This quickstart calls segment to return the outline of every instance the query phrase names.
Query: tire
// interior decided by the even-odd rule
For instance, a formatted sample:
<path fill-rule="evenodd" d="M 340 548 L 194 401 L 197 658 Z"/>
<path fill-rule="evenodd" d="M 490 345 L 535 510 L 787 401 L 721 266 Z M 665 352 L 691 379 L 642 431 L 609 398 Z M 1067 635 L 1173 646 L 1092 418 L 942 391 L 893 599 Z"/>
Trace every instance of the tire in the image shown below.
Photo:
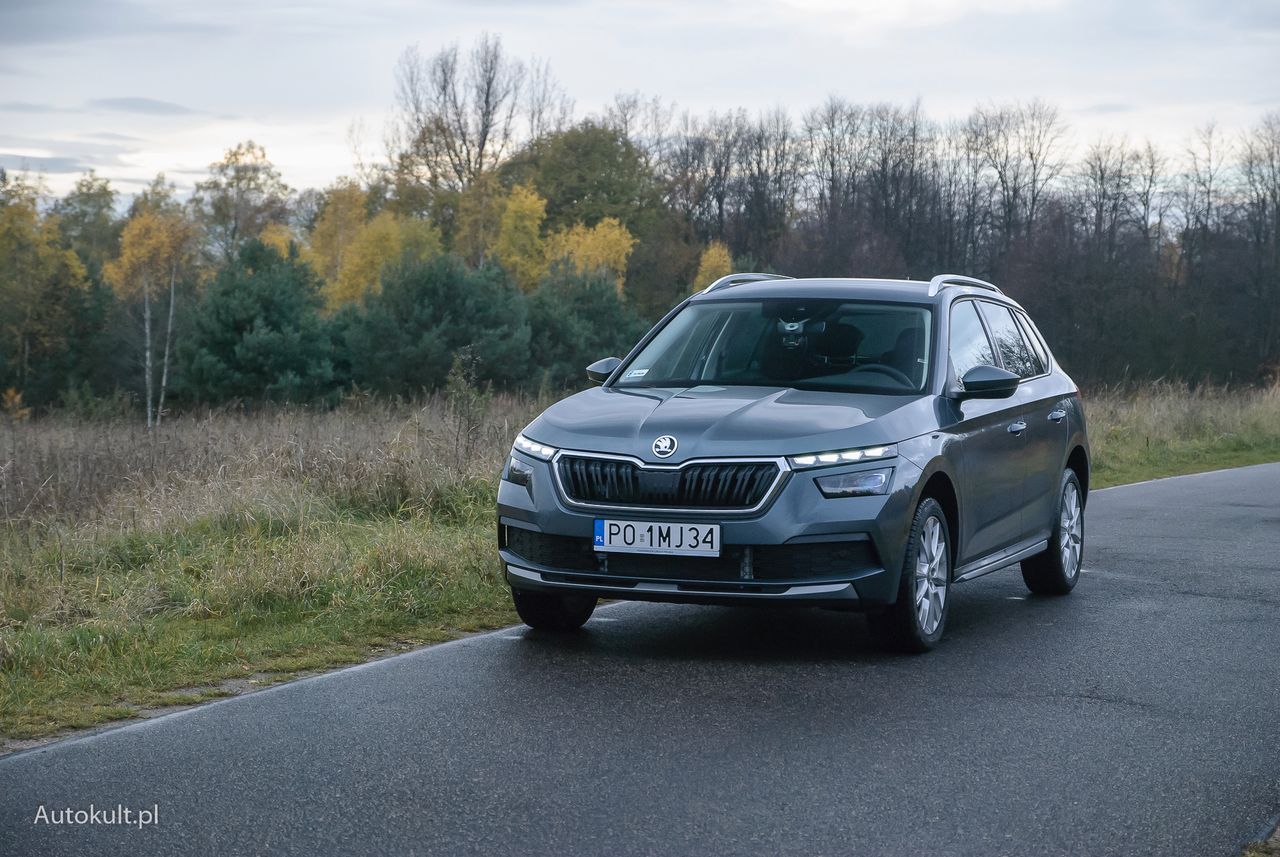
<path fill-rule="evenodd" d="M 889 649 L 908 653 L 922 653 L 931 650 L 941 639 L 945 626 L 951 577 L 951 540 L 946 515 L 937 500 L 927 497 L 921 500 L 914 515 L 903 565 L 896 602 L 883 612 L 868 617 L 872 630 Z"/>
<path fill-rule="evenodd" d="M 1068 468 L 1063 474 L 1060 484 L 1054 520 L 1049 539 L 1049 546 L 1045 551 L 1022 562 L 1021 568 L 1024 581 L 1031 592 L 1042 595 L 1066 595 L 1072 591 L 1079 579 L 1084 549 L 1084 495 L 1075 472 Z"/>
<path fill-rule="evenodd" d="M 580 629 L 591 616 L 597 603 L 596 596 L 574 593 L 539 592 L 512 588 L 512 598 L 516 611 L 524 623 L 534 629 L 562 633 L 570 632 Z"/>

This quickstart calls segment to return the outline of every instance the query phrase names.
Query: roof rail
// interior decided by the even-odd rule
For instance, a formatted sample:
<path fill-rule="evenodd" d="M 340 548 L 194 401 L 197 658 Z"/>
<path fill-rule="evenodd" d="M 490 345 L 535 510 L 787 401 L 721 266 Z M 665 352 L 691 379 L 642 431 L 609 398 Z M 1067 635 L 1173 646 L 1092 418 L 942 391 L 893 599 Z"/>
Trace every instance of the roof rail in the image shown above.
<path fill-rule="evenodd" d="M 967 276 L 954 274 L 940 274 L 933 277 L 930 281 L 928 289 L 928 296 L 935 296 L 946 285 L 963 285 L 987 289 L 1000 294 L 1004 294 L 998 287 L 991 283 L 986 281 Z"/>
<path fill-rule="evenodd" d="M 736 285 L 745 283 L 765 280 L 788 279 L 794 279 L 786 275 L 766 273 L 736 273 L 719 278 L 703 290 L 701 294 L 706 294 Z"/>

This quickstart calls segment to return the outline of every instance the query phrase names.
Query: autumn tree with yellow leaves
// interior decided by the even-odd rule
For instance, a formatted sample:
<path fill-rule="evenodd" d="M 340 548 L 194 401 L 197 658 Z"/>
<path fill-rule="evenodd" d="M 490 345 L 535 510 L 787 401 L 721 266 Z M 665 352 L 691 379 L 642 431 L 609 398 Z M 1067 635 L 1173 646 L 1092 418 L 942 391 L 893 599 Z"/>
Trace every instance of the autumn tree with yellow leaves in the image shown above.
<path fill-rule="evenodd" d="M 457 226 L 453 239 L 453 250 L 472 266 L 480 266 L 496 245 L 502 228 L 503 219 L 510 198 L 493 173 L 486 173 L 475 180 L 459 196 Z"/>
<path fill-rule="evenodd" d="M 531 292 L 547 269 L 546 246 L 541 234 L 542 224 L 545 218 L 546 200 L 529 187 L 515 186 L 507 199 L 493 251 L 498 261 L 512 276 L 521 289 Z"/>
<path fill-rule="evenodd" d="M 420 219 L 396 215 L 389 211 L 383 211 L 358 229 L 343 254 L 335 276 L 326 279 L 323 289 L 327 307 L 332 310 L 347 304 L 361 301 L 367 293 L 380 291 L 382 273 L 390 265 L 403 262 L 423 262 L 440 254 L 442 245 L 438 229 Z"/>
<path fill-rule="evenodd" d="M 243 243 L 260 237 L 265 227 L 271 222 L 283 222 L 287 219 L 290 190 L 262 146 L 250 140 L 241 143 L 225 152 L 223 159 L 210 165 L 210 178 L 197 184 L 192 202 L 213 259 L 226 263 L 233 261 Z"/>
<path fill-rule="evenodd" d="M 580 223 L 552 235 L 548 242 L 549 248 L 548 256 L 552 263 L 559 261 L 568 262 L 579 273 L 604 272 L 611 278 L 619 295 L 623 292 L 627 262 L 636 240 L 621 222 L 615 218 L 606 217 L 594 226 L 589 228 Z"/>
<path fill-rule="evenodd" d="M 40 190 L 38 186 L 21 178 L 7 178 L 0 169 L 0 340 L 3 344 L 0 366 L 13 366 L 12 377 L 22 386 L 26 385 L 35 365 L 45 356 L 55 351 L 69 336 L 68 305 L 74 292 L 81 291 L 87 286 L 85 267 L 74 251 L 63 247 L 56 216 L 41 213 L 39 204 Z"/>
<path fill-rule="evenodd" d="M 163 416 L 165 396 L 168 384 L 176 305 L 178 278 L 188 264 L 193 249 L 194 229 L 180 210 L 143 207 L 126 224 L 122 235 L 120 255 L 105 266 L 104 277 L 119 297 L 128 300 L 140 299 L 143 307 L 143 363 L 146 421 L 148 428 L 159 425 Z M 153 340 L 152 307 L 160 291 L 167 288 L 168 302 L 158 402 L 154 394 Z"/>
<path fill-rule="evenodd" d="M 349 178 L 339 180 L 325 192 L 323 209 L 310 236 L 308 260 L 319 275 L 327 282 L 336 280 L 341 272 L 346 256 L 368 219 L 368 206 L 367 193 L 359 183 Z"/>
<path fill-rule="evenodd" d="M 390 264 L 406 261 L 425 261 L 442 253 L 443 245 L 439 229 L 423 220 L 385 210 L 369 219 L 369 194 L 357 181 L 343 178 L 327 191 L 323 210 L 316 223 L 302 257 L 323 280 L 323 292 L 327 308 L 334 311 L 344 305 L 361 301 L 366 293 L 380 290 L 382 273 Z"/>
<path fill-rule="evenodd" d="M 718 279 L 732 273 L 733 269 L 732 257 L 726 245 L 718 241 L 713 241 L 702 253 L 694 282 L 695 290 L 704 288 Z"/>

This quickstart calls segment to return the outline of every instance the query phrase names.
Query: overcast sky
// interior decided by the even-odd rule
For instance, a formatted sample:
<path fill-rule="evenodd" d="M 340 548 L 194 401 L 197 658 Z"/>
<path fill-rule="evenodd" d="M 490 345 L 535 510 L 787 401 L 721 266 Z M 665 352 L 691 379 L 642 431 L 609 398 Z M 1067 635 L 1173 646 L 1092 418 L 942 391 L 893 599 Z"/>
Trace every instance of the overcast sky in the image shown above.
<path fill-rule="evenodd" d="M 886 2 L 658 0 L 610 3 L 557 0 L 443 2 L 308 0 L 274 3 L 263 0 L 0 0 L 0 166 L 43 172 L 52 190 L 62 192 L 88 167 L 109 178 L 127 195 L 160 170 L 183 187 L 192 184 L 222 152 L 244 138 L 259 141 L 293 187 L 320 187 L 353 169 L 347 128 L 362 121 L 368 149 L 376 150 L 392 100 L 394 62 L 405 47 L 416 42 L 425 53 L 489 30 L 516 56 L 545 58 L 576 104 L 578 117 L 597 111 L 619 91 L 641 91 L 697 112 L 741 106 L 753 111 L 783 105 L 797 114 L 835 92 L 857 102 L 922 100 L 926 112 L 937 119 L 962 116 L 977 103 L 1041 97 L 1059 106 L 1078 144 L 1105 135 L 1150 138 L 1175 152 L 1196 128 L 1211 119 L 1232 133 L 1280 108 L 1280 0 L 890 0 Z"/>

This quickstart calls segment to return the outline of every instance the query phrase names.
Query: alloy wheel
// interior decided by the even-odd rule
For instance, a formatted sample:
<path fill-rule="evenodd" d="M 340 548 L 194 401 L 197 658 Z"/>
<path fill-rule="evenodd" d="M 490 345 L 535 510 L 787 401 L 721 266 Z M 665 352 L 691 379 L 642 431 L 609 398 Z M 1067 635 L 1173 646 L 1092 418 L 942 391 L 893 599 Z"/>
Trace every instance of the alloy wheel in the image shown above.
<path fill-rule="evenodd" d="M 1059 527 L 1059 543 L 1063 572 L 1070 581 L 1078 574 L 1082 555 L 1083 527 L 1083 518 L 1079 490 L 1073 482 L 1068 482 L 1064 489 L 1061 507 Z"/>
<path fill-rule="evenodd" d="M 934 634 L 942 621 L 946 597 L 949 572 L 949 556 L 943 527 L 939 518 L 932 515 L 925 520 L 921 528 L 916 554 L 915 581 L 915 606 L 918 624 L 922 632 L 927 636 Z"/>

